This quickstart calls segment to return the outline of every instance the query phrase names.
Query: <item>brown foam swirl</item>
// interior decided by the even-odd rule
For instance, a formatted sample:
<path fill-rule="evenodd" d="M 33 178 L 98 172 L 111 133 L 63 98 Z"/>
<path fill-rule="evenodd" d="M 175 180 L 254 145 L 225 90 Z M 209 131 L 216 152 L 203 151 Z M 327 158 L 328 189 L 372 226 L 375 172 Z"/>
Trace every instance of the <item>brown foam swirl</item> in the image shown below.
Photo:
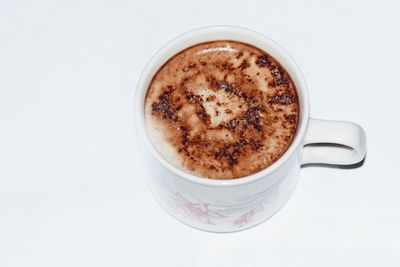
<path fill-rule="evenodd" d="M 153 78 L 147 92 L 145 107 L 148 132 L 154 144 L 164 158 L 183 170 L 199 176 L 217 179 L 231 179 L 250 175 L 267 167 L 277 160 L 287 149 L 295 135 L 299 114 L 298 98 L 294 84 L 286 70 L 270 55 L 254 46 L 234 41 L 216 41 L 199 44 L 188 48 L 169 59 L 158 71 Z"/>

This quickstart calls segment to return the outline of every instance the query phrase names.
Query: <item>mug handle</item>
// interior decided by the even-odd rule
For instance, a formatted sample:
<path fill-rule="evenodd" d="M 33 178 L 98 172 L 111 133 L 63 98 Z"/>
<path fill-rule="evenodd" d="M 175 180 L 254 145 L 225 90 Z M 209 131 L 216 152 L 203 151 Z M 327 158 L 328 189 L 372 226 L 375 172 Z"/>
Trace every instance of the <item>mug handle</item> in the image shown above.
<path fill-rule="evenodd" d="M 365 131 L 358 125 L 351 122 L 323 120 L 310 118 L 308 128 L 305 136 L 301 165 L 315 163 L 341 165 L 350 165 L 358 163 L 363 160 L 366 154 L 366 138 Z"/>

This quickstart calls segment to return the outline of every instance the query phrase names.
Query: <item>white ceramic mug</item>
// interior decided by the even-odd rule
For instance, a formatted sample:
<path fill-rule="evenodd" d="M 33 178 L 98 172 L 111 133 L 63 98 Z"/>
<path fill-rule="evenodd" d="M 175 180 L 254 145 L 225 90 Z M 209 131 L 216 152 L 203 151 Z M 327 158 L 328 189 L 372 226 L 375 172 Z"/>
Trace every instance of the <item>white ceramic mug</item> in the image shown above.
<path fill-rule="evenodd" d="M 309 101 L 306 83 L 300 69 L 289 55 L 278 45 L 270 39 L 258 33 L 243 28 L 227 26 L 213 26 L 190 31 L 172 40 L 156 53 L 145 68 L 138 83 L 135 102 L 135 110 L 136 126 L 144 167 L 148 172 L 148 177 L 144 177 L 154 196 L 165 210 L 179 220 L 193 227 L 207 231 L 220 232 L 229 232 L 243 230 L 260 223 L 270 217 L 282 207 L 290 196 L 296 186 L 301 165 L 311 163 L 350 165 L 360 162 L 364 158 L 366 151 L 366 138 L 363 129 L 356 124 L 349 122 L 320 120 L 309 117 Z M 300 108 L 300 116 L 299 123 L 294 140 L 286 152 L 274 164 L 259 172 L 239 179 L 223 180 L 215 180 L 195 176 L 175 167 L 159 154 L 150 139 L 146 131 L 144 107 L 146 92 L 152 77 L 157 71 L 169 58 L 186 48 L 195 44 L 213 40 L 235 40 L 251 44 L 267 52 L 277 59 L 289 73 L 296 86 L 299 98 Z"/>

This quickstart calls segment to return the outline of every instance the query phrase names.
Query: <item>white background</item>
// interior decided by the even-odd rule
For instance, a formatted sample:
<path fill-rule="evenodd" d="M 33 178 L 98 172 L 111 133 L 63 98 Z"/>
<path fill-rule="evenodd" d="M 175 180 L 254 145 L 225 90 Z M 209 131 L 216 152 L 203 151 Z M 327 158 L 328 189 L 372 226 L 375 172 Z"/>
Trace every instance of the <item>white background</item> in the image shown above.
<path fill-rule="evenodd" d="M 400 193 L 399 154 L 400 48 L 400 6 L 398 1 L 257 1 L 177 1 L 4 1 L 0 1 L 0 266 L 244 266 L 400 266 Z M 365 127 L 368 140 L 368 154 L 363 166 L 355 169 L 312 167 L 303 168 L 297 189 L 285 207 L 268 221 L 247 231 L 231 234 L 213 234 L 192 229 L 176 221 L 164 212 L 153 199 L 144 184 L 145 172 L 139 162 L 133 122 L 133 97 L 139 74 L 148 60 L 165 42 L 187 30 L 211 24 L 231 24 L 250 28 L 267 35 L 282 45 L 296 60 L 304 72 L 309 85 L 312 117 L 354 121 Z"/>

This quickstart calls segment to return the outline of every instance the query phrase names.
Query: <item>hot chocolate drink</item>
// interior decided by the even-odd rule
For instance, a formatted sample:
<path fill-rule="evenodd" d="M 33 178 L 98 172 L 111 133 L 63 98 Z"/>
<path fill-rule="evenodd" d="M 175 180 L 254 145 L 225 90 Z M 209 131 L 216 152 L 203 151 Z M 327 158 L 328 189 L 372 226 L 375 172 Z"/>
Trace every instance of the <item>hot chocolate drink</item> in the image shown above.
<path fill-rule="evenodd" d="M 249 44 L 227 40 L 222 40 L 197 44 L 182 51 L 170 58 L 155 74 L 148 88 L 145 105 L 146 127 L 153 144 L 161 155 L 172 164 L 185 171 L 201 177 L 216 179 L 233 179 L 251 175 L 269 166 L 281 157 L 290 145 L 295 135 L 299 116 L 299 104 L 295 85 L 289 74 L 279 62 L 266 52 Z"/>

